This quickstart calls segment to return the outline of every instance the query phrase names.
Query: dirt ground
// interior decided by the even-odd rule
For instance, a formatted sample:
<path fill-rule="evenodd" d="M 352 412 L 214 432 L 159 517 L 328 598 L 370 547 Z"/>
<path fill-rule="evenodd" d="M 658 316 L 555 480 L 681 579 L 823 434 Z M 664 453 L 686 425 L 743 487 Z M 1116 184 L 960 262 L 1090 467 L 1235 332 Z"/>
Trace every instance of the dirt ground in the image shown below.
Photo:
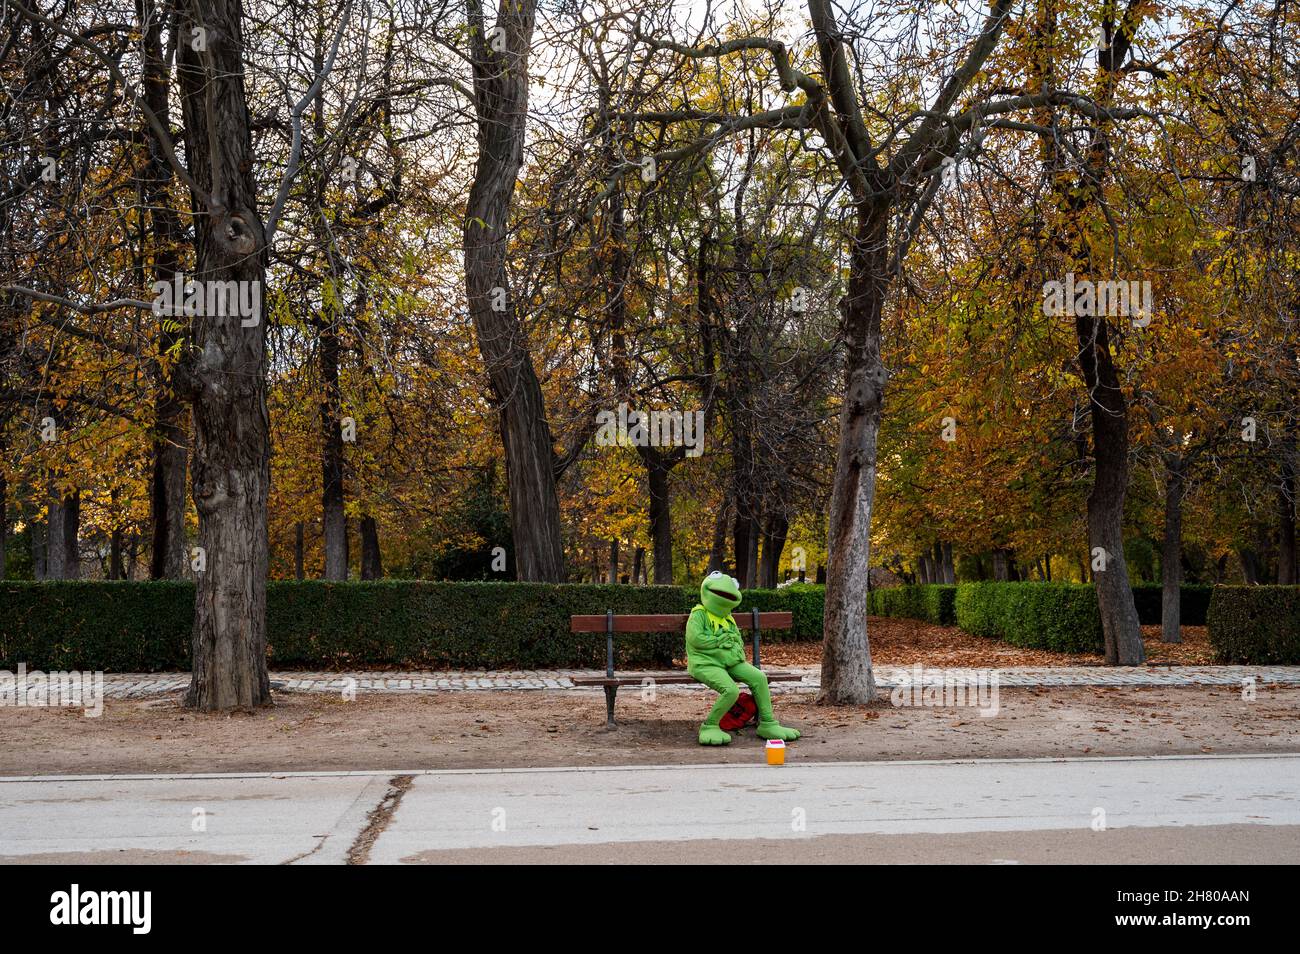
<path fill-rule="evenodd" d="M 177 696 L 145 701 L 108 701 L 100 718 L 87 718 L 73 710 L 0 707 L 0 775 L 341 770 L 396 770 L 573 765 L 672 764 L 761 760 L 762 744 L 749 730 L 724 749 L 697 746 L 696 729 L 711 700 L 703 693 L 661 691 L 656 701 L 642 701 L 634 690 L 620 693 L 617 730 L 604 729 L 604 698 L 596 692 L 571 691 L 471 692 L 399 696 L 361 696 L 353 702 L 318 693 L 277 693 L 275 706 L 249 714 L 201 715 L 180 709 Z M 1243 701 L 1240 690 L 1228 687 L 1002 689 L 998 715 L 984 719 L 972 708 L 895 708 L 886 701 L 870 707 L 818 707 L 806 693 L 778 696 L 777 715 L 805 733 L 791 746 L 790 760 L 872 760 L 1279 752 L 1300 750 L 1300 688 L 1260 688 L 1254 701 Z"/>
<path fill-rule="evenodd" d="M 1104 658 L 1099 654 L 1076 654 L 1017 648 L 998 641 L 970 635 L 955 627 L 943 627 L 915 620 L 871 617 L 868 625 L 873 663 L 885 666 L 910 666 L 917 663 L 930 667 L 991 668 L 1014 666 L 1059 666 L 1104 665 Z M 1159 626 L 1144 626 L 1143 631 L 1148 663 L 1155 665 L 1209 665 L 1215 662 L 1205 626 L 1182 626 L 1183 642 L 1178 644 L 1161 643 Z M 822 643 L 818 642 L 772 643 L 762 647 L 763 663 L 768 666 L 815 666 L 820 664 Z"/>

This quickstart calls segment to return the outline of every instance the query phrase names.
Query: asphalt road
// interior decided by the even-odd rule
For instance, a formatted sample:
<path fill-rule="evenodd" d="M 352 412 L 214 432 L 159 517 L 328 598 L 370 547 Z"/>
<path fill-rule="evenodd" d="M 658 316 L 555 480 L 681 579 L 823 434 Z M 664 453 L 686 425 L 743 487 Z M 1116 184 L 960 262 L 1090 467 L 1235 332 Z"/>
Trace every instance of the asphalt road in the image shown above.
<path fill-rule="evenodd" d="M 608 863 L 826 861 L 977 863 L 1096 862 L 1300 862 L 1300 755 L 1013 760 L 591 768 L 410 772 L 0 778 L 0 862 L 374 863 L 459 863 L 525 861 Z"/>

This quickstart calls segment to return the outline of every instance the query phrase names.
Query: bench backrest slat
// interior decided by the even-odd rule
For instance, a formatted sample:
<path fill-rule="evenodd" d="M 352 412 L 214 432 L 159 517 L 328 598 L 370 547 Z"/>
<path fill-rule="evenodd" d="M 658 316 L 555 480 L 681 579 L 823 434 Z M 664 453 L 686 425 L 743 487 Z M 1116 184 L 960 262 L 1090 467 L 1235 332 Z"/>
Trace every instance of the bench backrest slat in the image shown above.
<path fill-rule="evenodd" d="M 614 615 L 614 631 L 628 633 L 683 632 L 688 618 L 688 614 L 647 614 L 643 615 Z M 607 616 L 603 614 L 571 616 L 571 632 L 606 632 Z M 793 625 L 792 612 L 763 612 L 758 614 L 760 629 L 790 629 Z M 734 619 L 741 630 L 752 630 L 752 615 L 748 612 L 736 612 Z"/>

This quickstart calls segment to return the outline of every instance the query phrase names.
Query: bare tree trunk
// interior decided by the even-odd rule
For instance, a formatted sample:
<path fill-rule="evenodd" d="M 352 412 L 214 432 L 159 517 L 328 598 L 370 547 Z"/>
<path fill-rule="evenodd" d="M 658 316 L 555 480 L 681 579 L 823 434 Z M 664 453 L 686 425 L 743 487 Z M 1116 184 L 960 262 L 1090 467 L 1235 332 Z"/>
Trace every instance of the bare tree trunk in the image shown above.
<path fill-rule="evenodd" d="M 120 523 L 115 522 L 110 532 L 109 563 L 107 577 L 111 580 L 121 580 L 125 578 L 125 569 L 123 563 L 123 556 L 125 533 Z M 115 489 L 111 493 L 110 497 L 113 507 L 113 513 L 116 522 L 119 493 Z"/>
<path fill-rule="evenodd" d="M 955 566 L 953 558 L 953 552 L 951 543 L 943 542 L 942 548 L 944 583 L 951 585 L 956 584 L 955 573 Z"/>
<path fill-rule="evenodd" d="M 78 540 L 80 509 L 80 496 L 77 490 L 64 494 L 58 488 L 53 475 L 50 475 L 48 487 L 48 497 L 45 577 L 53 580 L 76 579 L 80 574 Z"/>
<path fill-rule="evenodd" d="M 49 578 L 48 567 L 49 552 L 48 539 L 48 516 L 46 521 L 37 520 L 32 522 L 32 527 L 30 538 L 33 566 L 33 576 L 36 581 L 43 581 Z"/>
<path fill-rule="evenodd" d="M 1074 319 L 1080 350 L 1078 358 L 1090 399 L 1095 466 L 1094 484 L 1088 498 L 1087 511 L 1090 547 L 1103 549 L 1101 568 L 1093 570 L 1104 636 L 1107 665 L 1140 665 L 1146 658 L 1123 547 L 1123 512 L 1128 480 L 1128 460 L 1129 444 L 1127 403 L 1111 356 L 1106 319 L 1080 314 Z"/>
<path fill-rule="evenodd" d="M 995 581 L 1004 582 L 1009 581 L 1008 551 L 1004 548 L 998 547 L 992 551 L 993 577 Z"/>
<path fill-rule="evenodd" d="M 735 575 L 739 581 L 742 589 L 756 586 L 756 569 L 760 530 L 758 518 L 742 512 L 744 504 L 738 500 L 733 537 L 733 553 L 736 569 Z"/>
<path fill-rule="evenodd" d="M 649 513 L 650 533 L 653 547 L 654 581 L 655 585 L 667 585 L 673 583 L 672 548 L 672 529 L 669 484 L 670 465 L 666 464 L 661 455 L 649 448 L 638 448 L 647 471 L 649 490 Z"/>
<path fill-rule="evenodd" d="M 851 251 L 849 289 L 844 305 L 845 329 L 845 390 L 829 519 L 824 624 L 824 645 L 818 701 L 834 704 L 869 703 L 877 697 L 866 626 L 866 606 L 870 559 L 870 531 L 876 481 L 877 441 L 887 373 L 880 354 L 881 315 L 887 284 L 887 209 L 859 209 L 859 226 Z"/>
<path fill-rule="evenodd" d="M 607 582 L 611 584 L 618 584 L 619 558 L 619 542 L 616 538 L 609 541 L 609 556 L 607 572 Z"/>
<path fill-rule="evenodd" d="M 1253 549 L 1245 547 L 1239 550 L 1238 554 L 1243 576 L 1244 583 L 1248 585 L 1259 585 L 1262 576 L 1259 558 Z"/>
<path fill-rule="evenodd" d="M 81 574 L 79 539 L 81 504 L 80 491 L 76 489 L 65 496 L 63 502 L 63 535 L 62 539 L 63 561 L 63 579 L 71 580 L 80 578 Z"/>
<path fill-rule="evenodd" d="M 1166 482 L 1163 543 L 1161 560 L 1162 586 L 1162 641 L 1168 643 L 1178 643 L 1182 642 L 1180 612 L 1181 608 L 1182 510 L 1184 490 L 1184 460 L 1180 453 L 1172 452 L 1165 454 Z"/>
<path fill-rule="evenodd" d="M 305 555 L 304 524 L 301 520 L 296 522 L 295 527 L 295 578 L 298 580 L 304 580 L 304 561 Z"/>
<path fill-rule="evenodd" d="M 727 535 L 727 531 L 730 521 L 731 507 L 729 501 L 730 497 L 725 495 L 716 515 L 708 565 L 708 572 L 720 571 L 725 568 L 726 561 L 725 556 Z"/>
<path fill-rule="evenodd" d="M 151 370 L 157 383 L 152 441 L 153 466 L 151 484 L 152 551 L 149 577 L 153 579 L 181 579 L 187 570 L 185 529 L 188 440 L 184 421 L 186 406 L 176 391 L 171 366 L 158 364 Z M 153 243 L 153 280 L 170 282 L 181 269 L 180 245 L 186 235 L 178 213 L 172 206 L 171 187 L 174 175 L 166 158 L 164 145 L 150 123 L 144 121 L 142 134 L 149 156 L 139 175 L 142 195 L 149 212 Z M 136 7 L 141 30 L 143 80 L 142 97 L 156 116 L 170 117 L 170 69 L 162 47 L 162 28 L 166 17 L 153 0 L 137 0 Z M 158 354 L 169 354 L 183 339 L 183 332 L 160 325 L 156 335 Z"/>
<path fill-rule="evenodd" d="M 1282 442 L 1281 449 L 1282 456 L 1281 479 L 1277 494 L 1278 534 L 1279 532 L 1277 581 L 1279 585 L 1293 585 L 1297 583 L 1296 516 L 1296 503 L 1297 483 L 1294 435 L 1288 433 Z"/>
<path fill-rule="evenodd" d="M 777 513 L 769 516 L 765 524 L 763 537 L 762 558 L 759 585 L 770 589 L 777 587 L 779 566 L 788 533 L 788 520 L 784 514 Z"/>
<path fill-rule="evenodd" d="M 349 546 L 345 508 L 344 467 L 341 403 L 339 388 L 339 361 L 340 345 L 336 326 L 326 315 L 321 322 L 319 346 L 322 393 L 320 408 L 322 443 L 322 516 L 324 559 L 324 579 L 342 581 L 349 577 Z"/>
<path fill-rule="evenodd" d="M 634 550 L 634 556 L 631 582 L 635 585 L 643 585 L 645 553 L 645 547 L 638 546 Z"/>
<path fill-rule="evenodd" d="M 560 582 L 565 578 L 553 445 L 542 394 L 510 291 L 506 260 L 510 205 L 521 166 L 528 106 L 528 53 L 535 20 L 536 0 L 501 1 L 495 23 L 497 38 L 490 44 L 486 34 L 481 0 L 468 0 L 478 139 L 478 160 L 465 211 L 464 250 L 467 301 L 480 349 L 497 403 L 506 460 L 514 548 L 518 580 Z"/>
<path fill-rule="evenodd" d="M 152 450 L 154 461 L 151 484 L 152 553 L 149 573 L 152 579 L 180 579 L 185 575 L 186 561 L 185 513 L 186 509 L 185 481 L 187 469 L 188 437 L 180 420 L 185 406 L 170 393 L 159 395 L 155 402 L 155 431 Z"/>
<path fill-rule="evenodd" d="M 244 321 L 237 316 L 210 316 L 193 319 L 191 364 L 186 368 L 193 405 L 193 444 L 192 493 L 199 516 L 199 545 L 204 563 L 197 575 L 193 644 L 193 673 L 185 704 L 205 711 L 247 708 L 271 702 L 266 662 L 265 602 L 269 555 L 267 524 L 270 437 L 266 398 L 266 330 L 264 309 Z M 195 51 L 193 43 L 178 43 L 177 56 L 190 173 L 202 194 L 195 196 L 196 280 L 248 283 L 265 303 L 265 238 L 258 212 L 243 62 L 242 7 L 241 0 L 183 0 L 180 23 L 187 37 L 202 29 L 207 50 Z"/>
<path fill-rule="evenodd" d="M 376 521 L 373 516 L 366 515 L 362 517 L 360 526 L 361 548 L 361 559 L 360 574 L 362 580 L 375 580 L 382 579 L 384 574 Z"/>

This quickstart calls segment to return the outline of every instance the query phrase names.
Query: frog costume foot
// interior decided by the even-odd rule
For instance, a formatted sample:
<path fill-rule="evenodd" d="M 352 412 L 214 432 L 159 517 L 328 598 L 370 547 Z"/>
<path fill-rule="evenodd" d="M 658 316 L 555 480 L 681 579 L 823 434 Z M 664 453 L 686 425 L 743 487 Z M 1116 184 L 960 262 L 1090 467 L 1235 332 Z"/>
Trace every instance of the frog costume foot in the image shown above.
<path fill-rule="evenodd" d="M 705 724 L 701 726 L 699 734 L 699 744 L 706 745 L 720 746 L 729 744 L 732 740 L 732 736 L 716 725 Z"/>
<path fill-rule="evenodd" d="M 766 722 L 760 721 L 756 729 L 756 735 L 765 740 L 780 740 L 786 742 L 797 740 L 801 735 L 800 730 L 784 727 L 775 721 Z"/>

